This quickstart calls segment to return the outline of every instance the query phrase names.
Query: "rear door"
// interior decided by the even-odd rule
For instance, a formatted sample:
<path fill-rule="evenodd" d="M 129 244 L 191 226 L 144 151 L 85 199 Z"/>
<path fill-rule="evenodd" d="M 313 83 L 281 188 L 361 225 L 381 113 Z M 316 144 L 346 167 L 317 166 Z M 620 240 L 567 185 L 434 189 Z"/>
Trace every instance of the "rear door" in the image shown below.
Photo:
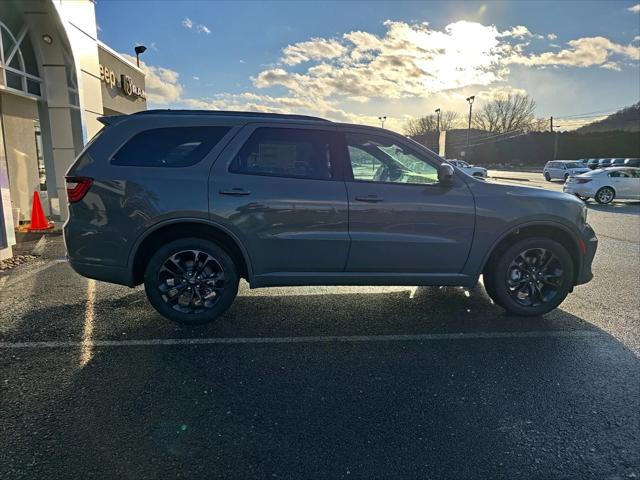
<path fill-rule="evenodd" d="M 432 158 L 400 137 L 369 130 L 346 130 L 337 137 L 343 144 L 342 150 L 347 162 L 345 177 L 349 200 L 349 230 L 351 246 L 346 267 L 347 272 L 447 273 L 459 273 L 465 264 L 473 236 L 475 216 L 474 200 L 465 182 L 456 177 L 452 186 L 438 184 L 437 167 L 443 161 L 436 156 Z"/>
<path fill-rule="evenodd" d="M 210 213 L 213 220 L 224 224 L 240 238 L 247 250 L 256 275 L 292 272 L 342 272 L 349 247 L 348 226 L 348 211 L 346 191 L 332 151 L 331 138 L 334 133 L 334 128 L 291 124 L 252 124 L 245 127 L 215 164 L 210 179 Z"/>

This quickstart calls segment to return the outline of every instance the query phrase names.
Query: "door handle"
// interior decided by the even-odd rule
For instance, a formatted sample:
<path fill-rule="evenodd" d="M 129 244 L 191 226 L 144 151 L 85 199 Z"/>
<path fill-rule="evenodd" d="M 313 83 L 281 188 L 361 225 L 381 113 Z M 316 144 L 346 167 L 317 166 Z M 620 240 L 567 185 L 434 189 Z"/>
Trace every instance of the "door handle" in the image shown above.
<path fill-rule="evenodd" d="M 243 189 L 241 188 L 233 188 L 231 189 L 223 189 L 219 190 L 219 193 L 223 195 L 242 196 L 246 195 L 250 195 L 251 192 Z"/>
<path fill-rule="evenodd" d="M 384 199 L 381 197 L 374 195 L 368 195 L 366 196 L 356 196 L 355 199 L 357 201 L 373 203 L 382 202 Z"/>

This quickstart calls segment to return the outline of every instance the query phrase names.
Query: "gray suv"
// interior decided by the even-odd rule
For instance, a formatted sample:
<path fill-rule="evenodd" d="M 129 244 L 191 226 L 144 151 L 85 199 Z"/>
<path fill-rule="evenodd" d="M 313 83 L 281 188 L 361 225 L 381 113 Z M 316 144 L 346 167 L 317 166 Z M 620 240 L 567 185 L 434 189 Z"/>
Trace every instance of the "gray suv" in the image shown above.
<path fill-rule="evenodd" d="M 161 315 L 178 322 L 196 324 L 212 321 L 231 306 L 242 277 L 253 287 L 320 285 L 415 285 L 474 286 L 482 273 L 485 288 L 496 304 L 517 315 L 541 315 L 557 307 L 574 287 L 592 279 L 591 266 L 598 240 L 586 220 L 586 205 L 571 195 L 539 189 L 490 183 L 469 177 L 423 146 L 399 134 L 373 127 L 336 123 L 313 117 L 256 113 L 158 110 L 101 119 L 106 126 L 87 146 L 67 174 L 69 217 L 63 230 L 71 267 L 82 276 L 129 286 L 144 284 L 149 301 Z"/>

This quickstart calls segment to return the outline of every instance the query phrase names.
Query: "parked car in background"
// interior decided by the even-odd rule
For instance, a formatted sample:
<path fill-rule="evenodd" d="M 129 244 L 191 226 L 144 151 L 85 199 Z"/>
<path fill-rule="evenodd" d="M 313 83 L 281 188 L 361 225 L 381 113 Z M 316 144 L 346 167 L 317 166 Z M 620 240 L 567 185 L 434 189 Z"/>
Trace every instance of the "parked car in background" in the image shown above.
<path fill-rule="evenodd" d="M 611 203 L 614 199 L 623 200 L 640 200 L 640 168 L 616 167 L 611 167 L 604 170 L 596 170 L 574 177 L 570 177 L 564 185 L 563 192 L 573 194 L 586 201 L 590 198 L 594 198 L 598 203 L 603 204 Z"/>
<path fill-rule="evenodd" d="M 496 304 L 517 315 L 538 316 L 555 309 L 575 286 L 592 280 L 591 266 L 597 247 L 597 237 L 587 222 L 587 208 L 581 201 L 559 192 L 522 186 L 488 183 L 463 173 L 430 150 L 400 134 L 373 127 L 336 123 L 315 117 L 244 112 L 181 111 L 148 111 L 100 118 L 106 126 L 84 149 L 66 175 L 70 213 L 63 229 L 70 266 L 82 276 L 129 286 L 144 284 L 149 301 L 164 317 L 187 324 L 199 324 L 215 320 L 233 304 L 241 277 L 252 287 L 327 285 L 424 285 L 475 286 L 482 274 L 484 287 Z"/>
<path fill-rule="evenodd" d="M 587 167 L 592 170 L 598 169 L 599 167 L 599 159 L 593 158 L 587 160 Z"/>
<path fill-rule="evenodd" d="M 612 167 L 623 166 L 625 165 L 625 158 L 613 158 L 612 157 L 610 166 Z"/>
<path fill-rule="evenodd" d="M 589 171 L 589 168 L 580 162 L 575 160 L 557 160 L 548 162 L 543 169 L 544 178 L 548 181 L 559 179 L 567 181 L 565 180 L 573 175 L 578 175 Z"/>
<path fill-rule="evenodd" d="M 640 158 L 626 158 L 624 164 L 625 167 L 636 167 L 636 168 L 640 167 Z"/>
<path fill-rule="evenodd" d="M 598 168 L 606 168 L 610 166 L 613 159 L 611 158 L 600 158 L 598 162 Z"/>
<path fill-rule="evenodd" d="M 455 159 L 447 160 L 448 162 L 462 170 L 463 172 L 475 177 L 479 177 L 486 178 L 487 176 L 487 169 L 468 164 L 467 162 Z"/>

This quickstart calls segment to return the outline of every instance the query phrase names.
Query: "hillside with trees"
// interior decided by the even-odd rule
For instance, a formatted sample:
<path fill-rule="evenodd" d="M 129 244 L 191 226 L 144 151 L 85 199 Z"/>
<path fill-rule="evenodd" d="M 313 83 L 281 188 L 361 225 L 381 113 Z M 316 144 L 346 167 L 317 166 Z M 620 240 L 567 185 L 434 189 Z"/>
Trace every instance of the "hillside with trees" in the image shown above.
<path fill-rule="evenodd" d="M 612 131 L 619 131 L 640 132 L 640 102 L 639 102 L 631 106 L 618 111 L 601 120 L 593 122 L 576 130 L 579 133 L 586 133 Z"/>

